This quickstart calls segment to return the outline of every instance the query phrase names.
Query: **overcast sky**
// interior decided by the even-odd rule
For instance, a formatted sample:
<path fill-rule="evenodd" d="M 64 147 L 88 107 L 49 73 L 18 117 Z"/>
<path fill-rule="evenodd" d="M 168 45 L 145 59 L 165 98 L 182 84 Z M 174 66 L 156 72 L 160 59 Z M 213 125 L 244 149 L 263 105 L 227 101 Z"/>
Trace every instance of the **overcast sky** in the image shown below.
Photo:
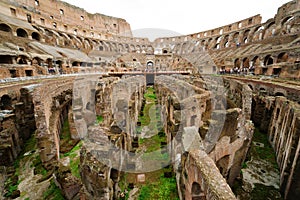
<path fill-rule="evenodd" d="M 111 16 L 123 18 L 131 25 L 131 29 L 134 30 L 148 28 L 164 29 L 174 31 L 183 34 L 189 34 L 211 29 L 215 28 L 241 20 L 257 14 L 261 14 L 263 23 L 269 18 L 273 18 L 277 11 L 278 7 L 290 0 L 207 0 L 127 0 L 63 0 L 66 2 L 82 8 L 91 13 L 99 13 Z"/>

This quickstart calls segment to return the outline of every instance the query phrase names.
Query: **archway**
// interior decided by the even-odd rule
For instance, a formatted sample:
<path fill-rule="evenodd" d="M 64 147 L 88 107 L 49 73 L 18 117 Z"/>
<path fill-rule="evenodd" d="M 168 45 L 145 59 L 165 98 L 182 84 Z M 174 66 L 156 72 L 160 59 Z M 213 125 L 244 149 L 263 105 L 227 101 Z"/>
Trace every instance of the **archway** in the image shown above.
<path fill-rule="evenodd" d="M 39 35 L 37 32 L 33 32 L 32 35 L 32 39 L 34 39 L 38 41 L 42 40 L 41 39 L 40 33 Z"/>
<path fill-rule="evenodd" d="M 11 34 L 12 30 L 8 25 L 4 24 L 0 24 L 0 31 L 9 32 L 10 32 Z"/>
<path fill-rule="evenodd" d="M 273 57 L 272 59 L 271 55 L 267 55 L 264 60 L 264 66 L 272 65 L 273 63 Z"/>
<path fill-rule="evenodd" d="M 13 109 L 12 104 L 12 100 L 10 96 L 8 95 L 3 95 L 1 98 L 1 110 L 11 110 Z"/>
<path fill-rule="evenodd" d="M 192 187 L 192 191 L 191 189 L 192 195 L 192 200 L 197 200 L 199 199 L 204 200 L 206 199 L 205 195 L 204 195 L 202 190 L 200 184 L 196 182 L 193 182 Z"/>
<path fill-rule="evenodd" d="M 283 52 L 279 54 L 277 58 L 277 63 L 286 62 L 287 62 L 288 58 L 288 54 L 285 52 Z"/>
<path fill-rule="evenodd" d="M 28 36 L 27 32 L 23 29 L 19 28 L 18 30 L 17 28 L 17 36 L 20 37 L 28 38 Z"/>

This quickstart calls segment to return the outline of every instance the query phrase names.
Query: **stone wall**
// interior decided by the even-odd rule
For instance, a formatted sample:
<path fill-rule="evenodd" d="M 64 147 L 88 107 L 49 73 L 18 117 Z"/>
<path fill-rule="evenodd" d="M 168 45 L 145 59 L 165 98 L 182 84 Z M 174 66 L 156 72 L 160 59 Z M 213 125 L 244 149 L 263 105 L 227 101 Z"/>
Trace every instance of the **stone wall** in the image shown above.
<path fill-rule="evenodd" d="M 92 14 L 82 9 L 64 2 L 55 0 L 56 1 L 48 0 L 40 1 L 36 0 L 30 1 L 19 0 L 12 3 L 9 1 L 3 1 L 2 3 L 3 9 L 1 9 L 1 13 L 3 13 L 9 16 L 16 17 L 22 20 L 38 25 L 43 26 L 47 28 L 54 28 L 58 30 L 73 34 L 74 30 L 77 30 L 77 34 L 82 35 L 96 36 L 107 33 L 128 36 L 132 36 L 130 26 L 124 19 L 108 16 L 101 14 Z M 11 12 L 10 8 L 15 9 L 15 14 Z M 4 3 L 10 4 L 11 5 L 6 7 Z"/>
<path fill-rule="evenodd" d="M 300 191 L 299 188 L 299 149 L 300 145 L 299 138 L 299 112 L 299 104 L 281 96 L 264 96 L 258 94 L 254 96 L 253 111 L 252 117 L 255 124 L 257 126 L 261 129 L 263 133 L 267 134 L 270 142 L 273 147 L 276 154 L 277 161 L 280 171 L 280 185 L 281 191 L 284 195 L 285 199 L 297 199 Z"/>
<path fill-rule="evenodd" d="M 235 179 L 239 174 L 243 163 L 251 142 L 253 131 L 253 125 L 250 120 L 251 112 L 251 104 L 252 92 L 248 86 L 240 82 L 224 80 L 222 78 L 206 77 L 203 78 L 171 77 L 162 76 L 155 79 L 155 87 L 159 103 L 163 105 L 162 118 L 164 121 L 164 128 L 167 136 L 167 140 L 170 145 L 170 152 L 176 169 L 182 174 L 191 172 L 182 171 L 178 160 L 183 151 L 188 153 L 192 150 L 191 147 L 205 151 L 214 162 L 214 166 L 219 169 L 218 173 L 222 175 L 231 186 Z M 181 199 L 184 195 L 184 192 L 190 189 L 186 184 L 180 185 L 181 189 Z M 200 187 L 205 183 L 200 182 Z M 192 132 L 185 133 L 191 129 Z M 212 197 L 206 196 L 209 200 Z M 185 160 L 182 156 L 180 160 Z"/>
<path fill-rule="evenodd" d="M 118 184 L 122 171 L 127 171 L 129 165 L 135 162 L 134 158 L 130 158 L 129 152 L 133 150 L 133 138 L 136 137 L 136 126 L 142 103 L 146 82 L 144 76 L 136 76 L 119 79 L 114 77 L 99 77 L 93 78 L 76 80 L 76 88 L 74 88 L 74 105 L 75 122 L 80 135 L 84 143 L 81 153 L 80 168 L 84 193 L 81 198 L 90 199 L 119 199 L 120 191 Z M 103 121 L 96 123 L 92 119 L 97 115 L 103 117 Z"/>
<path fill-rule="evenodd" d="M 7 87 L 7 93 L 2 93 L 1 100 L 1 108 L 0 114 L 1 128 L 0 135 L 1 139 L 0 141 L 1 145 L 0 149 L 0 165 L 11 165 L 15 160 L 21 151 L 23 147 L 25 142 L 33 135 L 36 128 L 35 124 L 34 109 L 32 99 L 33 90 L 34 86 L 22 86 L 16 87 Z M 1 92 L 5 92 L 5 88 L 4 90 Z"/>
<path fill-rule="evenodd" d="M 33 97 L 35 117 L 36 127 L 37 128 L 36 135 L 40 157 L 45 167 L 48 168 L 54 167 L 56 162 L 59 158 L 59 145 L 60 131 L 64 120 L 63 118 L 67 116 L 66 110 L 67 111 L 72 99 L 73 78 L 69 78 L 69 79 L 53 81 L 49 81 L 45 83 L 38 86 L 34 91 Z"/>
<path fill-rule="evenodd" d="M 195 151 L 190 151 L 182 164 L 184 169 L 182 176 L 182 180 L 185 188 L 184 199 L 192 199 L 190 200 L 205 199 L 234 200 L 236 198 L 232 192 L 226 181 L 219 172 L 219 171 L 214 162 L 204 151 L 198 150 L 193 150 Z"/>

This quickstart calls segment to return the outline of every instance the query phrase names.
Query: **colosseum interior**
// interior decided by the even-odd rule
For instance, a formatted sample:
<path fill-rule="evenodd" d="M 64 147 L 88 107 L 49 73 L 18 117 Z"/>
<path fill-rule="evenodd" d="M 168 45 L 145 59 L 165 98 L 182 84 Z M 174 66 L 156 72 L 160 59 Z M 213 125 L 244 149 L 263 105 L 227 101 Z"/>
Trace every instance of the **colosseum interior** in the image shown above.
<path fill-rule="evenodd" d="M 218 28 L 181 36 L 156 38 L 153 42 L 146 38 L 133 37 L 130 25 L 126 20 L 101 14 L 91 14 L 82 9 L 59 0 L 1 0 L 0 5 L 0 156 L 0 199 L 87 199 L 151 199 L 209 200 L 224 199 L 282 199 L 295 200 L 300 198 L 300 1 L 294 0 L 279 7 L 275 16 L 263 23 L 259 14 Z"/>

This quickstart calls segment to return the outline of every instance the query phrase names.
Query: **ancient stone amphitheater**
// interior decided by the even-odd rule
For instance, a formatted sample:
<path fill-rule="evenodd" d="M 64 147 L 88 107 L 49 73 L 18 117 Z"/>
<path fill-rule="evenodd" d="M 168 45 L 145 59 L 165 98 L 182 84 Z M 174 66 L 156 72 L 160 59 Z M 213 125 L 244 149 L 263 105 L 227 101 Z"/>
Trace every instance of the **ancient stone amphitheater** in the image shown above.
<path fill-rule="evenodd" d="M 170 166 L 175 177 L 177 197 L 166 197 L 162 199 L 255 199 L 248 194 L 256 188 L 247 181 L 247 165 L 251 165 L 253 150 L 264 151 L 265 144 L 254 140 L 254 130 L 259 130 L 258 137 L 264 135 L 272 148 L 272 152 L 264 152 L 268 158 L 274 151 L 275 165 L 251 174 L 266 185 L 271 181 L 263 181 L 263 177 L 276 167 L 278 179 L 279 197 L 269 196 L 268 199 L 300 199 L 300 193 L 300 4 L 298 0 L 291 1 L 279 7 L 276 16 L 263 23 L 258 15 L 210 30 L 176 37 L 157 38 L 153 43 L 146 38 L 137 38 L 132 36 L 130 25 L 123 19 L 97 14 L 91 14 L 82 9 L 61 1 L 53 0 L 1 0 L 0 5 L 0 101 L 0 199 L 57 199 L 49 188 L 56 187 L 64 199 L 125 199 L 129 193 L 129 199 L 139 199 L 131 193 L 124 188 L 124 177 L 134 176 L 130 188 L 136 191 L 151 178 L 151 172 Z M 166 139 L 159 150 L 159 160 L 153 154 L 144 159 L 142 154 L 147 150 L 142 148 L 141 135 L 151 132 L 151 126 L 144 126 L 141 120 L 142 111 L 149 102 L 144 98 L 150 86 L 153 90 L 155 98 L 154 118 L 161 119 L 155 126 Z M 236 192 L 237 183 L 247 195 Z"/>

